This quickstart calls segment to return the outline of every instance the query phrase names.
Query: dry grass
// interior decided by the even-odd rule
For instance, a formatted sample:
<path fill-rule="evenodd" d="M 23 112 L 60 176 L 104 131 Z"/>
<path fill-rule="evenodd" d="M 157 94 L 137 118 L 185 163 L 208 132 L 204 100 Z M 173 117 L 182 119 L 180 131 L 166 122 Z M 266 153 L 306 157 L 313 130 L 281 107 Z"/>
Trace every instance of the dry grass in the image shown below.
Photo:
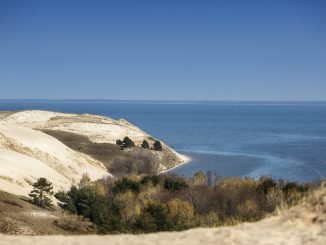
<path fill-rule="evenodd" d="M 40 208 L 32 204 L 18 196 L 1 191 L 0 192 L 0 233 L 11 234 L 24 234 L 28 235 L 47 234 L 68 234 L 68 232 L 61 228 L 53 224 L 53 221 L 63 216 L 62 212 L 58 210 L 53 210 L 51 211 Z"/>

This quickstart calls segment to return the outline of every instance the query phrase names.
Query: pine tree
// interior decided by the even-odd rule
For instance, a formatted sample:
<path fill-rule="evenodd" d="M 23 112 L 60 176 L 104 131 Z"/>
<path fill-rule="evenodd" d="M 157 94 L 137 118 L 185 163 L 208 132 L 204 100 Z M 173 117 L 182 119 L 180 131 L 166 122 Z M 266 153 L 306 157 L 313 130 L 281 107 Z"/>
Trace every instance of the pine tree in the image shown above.
<path fill-rule="evenodd" d="M 29 193 L 29 195 L 32 199 L 32 201 L 33 203 L 42 207 L 47 207 L 52 206 L 52 201 L 50 197 L 51 196 L 53 195 L 53 187 L 51 182 L 50 182 L 45 178 L 40 178 L 31 186 L 33 186 L 33 190 Z"/>
<path fill-rule="evenodd" d="M 162 151 L 163 150 L 162 145 L 160 141 L 156 140 L 154 144 L 153 145 L 153 149 L 156 151 Z"/>
<path fill-rule="evenodd" d="M 128 137 L 126 136 L 123 140 L 123 146 L 127 148 L 132 147 L 136 146 L 135 145 L 133 141 Z"/>
<path fill-rule="evenodd" d="M 146 140 L 142 140 L 144 141 L 142 142 L 141 147 L 145 149 L 149 149 L 150 148 L 149 144 Z"/>

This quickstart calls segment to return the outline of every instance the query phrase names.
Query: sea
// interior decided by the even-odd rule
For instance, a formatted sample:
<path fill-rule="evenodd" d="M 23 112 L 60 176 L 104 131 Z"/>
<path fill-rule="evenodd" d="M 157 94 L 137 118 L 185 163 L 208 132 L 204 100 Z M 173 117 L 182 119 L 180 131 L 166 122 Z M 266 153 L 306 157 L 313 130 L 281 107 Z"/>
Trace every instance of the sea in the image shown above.
<path fill-rule="evenodd" d="M 264 176 L 298 182 L 317 181 L 326 177 L 326 102 L 294 102 L 206 101 L 132 101 L 110 100 L 0 100 L 0 110 L 25 110 L 36 109 L 75 113 L 87 113 L 103 115 L 116 119 L 123 118 L 134 124 L 150 134 L 168 144 L 177 151 L 190 157 L 192 160 L 188 163 L 174 169 L 170 171 L 185 176 L 190 176 L 199 171 L 210 172 L 222 177 L 235 176 L 258 178 Z"/>

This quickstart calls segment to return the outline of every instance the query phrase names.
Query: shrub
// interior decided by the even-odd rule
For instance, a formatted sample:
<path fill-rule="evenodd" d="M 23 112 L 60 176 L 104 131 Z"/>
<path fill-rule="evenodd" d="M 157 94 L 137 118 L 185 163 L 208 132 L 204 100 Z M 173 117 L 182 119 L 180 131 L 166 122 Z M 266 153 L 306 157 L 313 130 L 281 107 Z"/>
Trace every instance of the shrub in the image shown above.
<path fill-rule="evenodd" d="M 58 191 L 60 192 L 55 193 L 54 197 L 60 201 L 58 204 L 60 207 L 65 209 L 74 214 L 78 212 L 77 211 L 76 207 L 73 202 L 73 201 L 67 193 L 63 191 Z"/>
<path fill-rule="evenodd" d="M 204 172 L 200 171 L 200 172 L 195 173 L 193 177 L 193 183 L 196 185 L 207 185 L 208 183 L 208 178 L 206 174 Z"/>
<path fill-rule="evenodd" d="M 120 139 L 116 140 L 116 144 L 122 147 L 121 148 L 121 149 L 126 148 L 130 148 L 135 146 L 135 144 L 130 138 L 126 136 L 126 138 L 125 136 L 122 142 Z"/>
<path fill-rule="evenodd" d="M 160 162 L 158 156 L 150 151 L 146 151 L 139 149 L 140 150 L 135 150 L 127 153 L 126 156 L 121 157 L 114 159 L 113 163 L 109 167 L 109 171 L 114 175 L 118 177 L 123 177 L 132 174 L 140 175 L 141 174 L 152 174 L 157 172 Z"/>
<path fill-rule="evenodd" d="M 149 144 L 146 140 L 142 140 L 144 141 L 142 142 L 141 147 L 145 149 L 149 149 L 150 148 Z"/>
<path fill-rule="evenodd" d="M 113 188 L 113 192 L 116 194 L 125 192 L 129 190 L 138 192 L 140 187 L 140 186 L 139 182 L 136 182 L 126 178 L 121 179 L 123 180 L 118 180 Z"/>
<path fill-rule="evenodd" d="M 154 175 L 150 176 L 144 176 L 142 180 L 141 179 L 141 184 L 145 184 L 152 183 L 155 187 L 159 182 L 160 180 L 158 176 L 157 175 Z"/>
<path fill-rule="evenodd" d="M 293 183 L 277 183 L 273 180 L 268 178 L 262 178 L 258 181 L 251 178 L 232 178 L 220 179 L 214 187 L 200 181 L 198 185 L 189 185 L 185 179 L 178 176 L 154 175 L 144 177 L 139 181 L 125 178 L 110 182 L 100 181 L 84 186 L 80 184 L 78 188 L 74 186 L 67 192 L 58 192 L 55 196 L 61 202 L 60 206 L 69 211 L 87 218 L 97 226 L 98 233 L 143 232 L 151 232 L 171 230 L 181 230 L 196 226 L 208 226 L 233 225 L 245 221 L 255 221 L 274 211 L 276 206 L 285 202 L 291 205 L 301 198 L 308 187 Z M 79 229 L 75 226 L 79 221 L 67 220 L 66 229 L 74 230 Z M 189 179 L 189 183 L 193 183 L 193 179 Z"/>
<path fill-rule="evenodd" d="M 119 157 L 114 159 L 112 163 L 112 164 L 109 165 L 108 169 L 110 173 L 117 177 L 122 177 L 132 173 L 132 172 L 136 172 L 132 161 L 125 156 L 121 157 Z"/>
<path fill-rule="evenodd" d="M 274 188 L 274 189 L 268 192 L 266 196 L 266 198 L 264 210 L 268 212 L 272 212 L 274 211 L 276 207 L 281 205 L 284 199 L 284 195 L 281 189 L 279 188 Z"/>
<path fill-rule="evenodd" d="M 91 234 L 96 232 L 96 226 L 86 218 L 85 218 L 81 216 L 73 215 L 69 215 L 54 221 L 54 224 L 63 229 L 69 231 L 74 232 L 78 234 Z"/>
<path fill-rule="evenodd" d="M 167 206 L 168 212 L 173 224 L 173 230 L 181 230 L 189 228 L 194 226 L 194 218 L 195 218 L 193 206 L 189 203 L 185 201 L 183 201 L 179 199 L 173 199 L 167 202 Z"/>
<path fill-rule="evenodd" d="M 237 205 L 237 213 L 238 219 L 246 221 L 254 221 L 261 217 L 257 203 L 253 200 L 249 199 L 249 200 L 244 201 L 244 203 L 239 203 L 241 204 Z"/>
<path fill-rule="evenodd" d="M 166 189 L 175 191 L 183 189 L 188 187 L 188 184 L 182 178 L 172 177 L 167 177 L 164 182 L 164 186 Z"/>
<path fill-rule="evenodd" d="M 168 215 L 167 210 L 164 205 L 158 204 L 149 204 L 148 206 L 143 209 L 141 214 L 138 218 L 135 225 L 136 229 L 142 232 L 148 233 L 150 232 L 165 231 L 169 230 L 170 227 L 170 223 L 168 219 Z"/>
<path fill-rule="evenodd" d="M 270 178 L 262 177 L 259 181 L 259 183 L 257 187 L 257 192 L 260 194 L 264 194 L 265 196 L 268 192 L 270 190 L 276 187 L 277 185 L 277 184 L 274 180 Z"/>
<path fill-rule="evenodd" d="M 289 182 L 283 187 L 283 191 L 287 194 L 291 193 L 292 192 L 304 192 L 306 191 L 304 187 L 301 185 L 299 185 L 293 182 Z"/>
<path fill-rule="evenodd" d="M 86 172 L 84 175 L 83 173 L 81 180 L 80 178 L 79 187 L 82 188 L 88 186 L 91 184 L 91 180 L 88 174 Z"/>
<path fill-rule="evenodd" d="M 162 145 L 160 141 L 156 140 L 153 145 L 153 149 L 156 151 L 162 151 L 163 150 Z"/>
<path fill-rule="evenodd" d="M 128 137 L 126 136 L 123 140 L 123 146 L 127 148 L 130 148 L 135 146 L 134 142 Z"/>
<path fill-rule="evenodd" d="M 137 195 L 133 192 L 129 190 L 128 191 L 121 193 L 116 194 L 114 198 L 114 202 L 117 207 L 119 208 L 122 220 L 121 220 L 124 225 L 126 228 L 126 230 L 130 230 L 130 226 L 135 222 L 136 218 L 140 215 L 141 211 L 141 208 L 137 201 Z"/>

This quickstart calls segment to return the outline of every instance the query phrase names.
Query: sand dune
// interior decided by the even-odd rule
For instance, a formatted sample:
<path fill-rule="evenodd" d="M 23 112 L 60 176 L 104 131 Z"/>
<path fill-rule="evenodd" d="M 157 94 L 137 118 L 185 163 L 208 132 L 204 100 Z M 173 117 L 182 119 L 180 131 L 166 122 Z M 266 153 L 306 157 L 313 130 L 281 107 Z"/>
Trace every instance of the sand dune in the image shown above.
<path fill-rule="evenodd" d="M 101 116 L 85 114 L 70 114 L 35 110 L 30 111 L 10 112 L 2 113 L 0 119 L 0 189 L 14 194 L 25 195 L 30 191 L 31 185 L 37 178 L 44 177 L 48 178 L 53 184 L 55 190 L 68 188 L 74 183 L 78 182 L 82 175 L 86 173 L 94 180 L 106 176 L 110 176 L 103 164 L 99 161 L 78 151 L 74 151 L 55 138 L 41 131 L 42 130 L 59 130 L 65 132 L 75 133 L 87 137 L 95 143 L 115 143 L 117 139 L 122 139 L 128 135 L 138 146 L 145 139 L 153 143 L 153 139 L 150 135 L 123 119 L 115 120 Z M 173 167 L 188 160 L 186 157 L 179 154 L 162 142 L 164 151 L 160 152 L 155 152 L 161 159 L 161 170 Z"/>
<path fill-rule="evenodd" d="M 126 136 L 128 136 L 138 145 L 140 145 L 144 139 L 153 144 L 153 137 L 124 119 L 115 120 L 104 116 L 85 114 L 74 114 L 35 110 L 30 110 L 28 111 L 21 111 L 10 114 L 1 120 L 0 119 L 0 124 L 6 124 L 23 126 L 35 129 L 59 130 L 87 136 L 92 141 L 98 143 L 115 143 L 117 139 L 122 139 Z M 167 167 L 173 167 L 178 164 L 191 160 L 187 157 L 179 154 L 163 142 L 161 142 L 164 150 L 163 153 L 169 155 L 169 158 L 173 158 Z"/>
<path fill-rule="evenodd" d="M 62 189 L 66 189 L 70 187 L 72 183 L 79 180 L 83 173 L 87 173 L 92 179 L 97 179 L 105 176 L 109 176 L 103 164 L 85 155 L 72 150 L 54 138 L 42 132 L 21 126 L 0 125 L 0 189 L 14 194 L 25 195 L 31 190 L 30 184 L 34 182 L 37 178 L 44 177 L 48 178 L 53 184 L 55 190 Z"/>

